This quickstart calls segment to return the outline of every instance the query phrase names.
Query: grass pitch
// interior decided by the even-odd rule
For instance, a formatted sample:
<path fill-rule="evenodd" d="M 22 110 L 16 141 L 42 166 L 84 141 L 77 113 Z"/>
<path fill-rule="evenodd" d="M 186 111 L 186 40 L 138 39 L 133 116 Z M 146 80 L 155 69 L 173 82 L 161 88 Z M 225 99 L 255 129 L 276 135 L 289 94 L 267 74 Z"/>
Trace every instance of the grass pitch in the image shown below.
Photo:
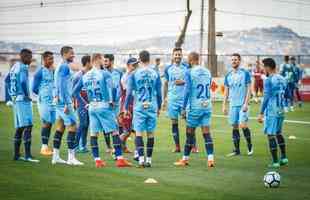
<path fill-rule="evenodd" d="M 285 123 L 283 132 L 286 138 L 289 166 L 280 169 L 281 178 L 281 186 L 277 189 L 268 189 L 263 186 L 262 177 L 268 170 L 267 165 L 270 161 L 266 137 L 262 134 L 262 125 L 257 123 L 255 119 L 250 121 L 249 125 L 253 134 L 254 153 L 253 157 L 246 156 L 246 147 L 244 137 L 241 138 L 241 146 L 242 156 L 230 158 L 224 156 L 232 150 L 231 128 L 225 118 L 213 117 L 211 130 L 214 140 L 216 165 L 215 169 L 208 169 L 205 157 L 205 151 L 200 130 L 196 130 L 197 137 L 200 154 L 191 154 L 190 166 L 186 168 L 178 168 L 173 166 L 173 162 L 180 158 L 182 154 L 171 153 L 173 146 L 172 135 L 170 131 L 170 123 L 164 113 L 159 117 L 155 141 L 155 145 L 153 161 L 153 167 L 149 169 L 128 168 L 124 169 L 115 168 L 113 159 L 105 152 L 104 138 L 100 136 L 100 156 L 108 162 L 107 168 L 96 169 L 90 153 L 76 155 L 86 165 L 81 167 L 74 167 L 61 165 L 51 166 L 51 159 L 39 155 L 40 145 L 40 124 L 36 108 L 34 120 L 32 154 L 42 162 L 38 164 L 12 161 L 13 137 L 14 132 L 12 110 L 0 103 L 0 200 L 9 200 L 17 199 L 26 200 L 48 200 L 63 199 L 67 200 L 118 199 L 128 200 L 133 199 L 184 199 L 188 200 L 193 199 L 262 199 L 266 200 L 271 199 L 310 199 L 310 157 L 308 153 L 310 144 L 310 124 Z M 301 108 L 297 108 L 295 112 L 287 114 L 286 119 L 310 122 L 310 102 Z M 251 116 L 256 117 L 259 106 L 251 104 Z M 221 114 L 220 103 L 215 103 L 213 110 L 213 114 Z M 64 136 L 62 144 L 62 157 L 66 159 L 66 141 Z M 184 133 L 185 123 L 181 121 L 181 143 L 184 144 Z M 148 178 L 153 178 L 157 180 L 158 184 L 145 184 L 144 180 Z M 297 140 L 288 140 L 289 135 L 297 136 Z M 131 149 L 133 149 L 133 140 L 128 142 Z M 132 154 L 124 155 L 131 160 Z"/>

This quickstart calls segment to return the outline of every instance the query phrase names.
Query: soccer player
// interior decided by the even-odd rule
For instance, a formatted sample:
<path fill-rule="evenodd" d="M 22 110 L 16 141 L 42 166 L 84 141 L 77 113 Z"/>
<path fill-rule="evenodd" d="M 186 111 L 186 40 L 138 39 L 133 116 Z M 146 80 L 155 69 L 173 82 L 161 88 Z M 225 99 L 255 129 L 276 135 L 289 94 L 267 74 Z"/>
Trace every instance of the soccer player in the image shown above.
<path fill-rule="evenodd" d="M 284 77 L 287 82 L 287 86 L 285 92 L 285 104 L 284 111 L 287 112 L 289 111 L 288 107 L 290 107 L 290 111 L 294 111 L 293 100 L 294 102 L 294 93 L 295 85 L 294 70 L 292 66 L 289 62 L 289 56 L 284 56 L 284 62 L 280 67 L 280 74 Z"/>
<path fill-rule="evenodd" d="M 239 128 L 243 129 L 243 133 L 247 143 L 248 151 L 248 155 L 253 155 L 253 148 L 251 140 L 251 134 L 250 130 L 247 125 L 249 108 L 249 102 L 251 91 L 251 86 L 250 88 L 251 80 L 251 76 L 249 72 L 240 66 L 241 58 L 240 54 L 234 53 L 231 58 L 232 70 L 227 73 L 224 80 L 224 84 L 225 88 L 224 93 L 224 97 L 222 109 L 224 114 L 227 115 L 226 103 L 229 98 L 229 121 L 233 128 L 232 133 L 232 137 L 234 145 L 234 149 L 232 153 L 231 153 L 226 156 L 233 156 L 240 155 L 240 135 Z"/>
<path fill-rule="evenodd" d="M 184 166 L 188 165 L 191 149 L 194 145 L 194 140 L 195 130 L 197 127 L 201 127 L 205 144 L 206 151 L 207 153 L 208 167 L 214 167 L 214 154 L 213 156 L 214 149 L 213 142 L 210 131 L 210 122 L 212 109 L 211 100 L 211 94 L 210 90 L 211 84 L 211 75 L 209 70 L 205 67 L 199 65 L 199 54 L 195 52 L 191 52 L 188 59 L 190 64 L 192 67 L 186 72 L 185 79 L 185 86 L 184 99 L 182 107 L 182 114 L 185 119 L 186 117 L 186 143 L 184 147 L 184 154 L 182 159 L 174 163 L 177 166 Z"/>
<path fill-rule="evenodd" d="M 78 153 L 86 153 L 88 152 L 87 145 L 87 136 L 89 125 L 89 118 L 87 106 L 88 102 L 87 95 L 85 88 L 83 88 L 80 93 L 80 94 L 76 96 L 75 101 L 74 101 L 79 120 L 78 129 L 77 127 L 76 145 L 77 145 L 76 149 Z M 80 79 L 82 79 L 83 75 L 87 72 L 92 68 L 91 59 L 90 55 L 86 55 L 81 58 L 81 60 L 83 68 L 74 76 L 73 83 L 73 87 L 78 83 Z"/>
<path fill-rule="evenodd" d="M 120 109 L 120 104 L 119 106 L 120 101 L 121 91 L 121 84 L 122 72 L 114 67 L 114 55 L 112 54 L 105 54 L 104 57 L 104 68 L 107 72 L 111 74 L 113 87 L 114 88 L 112 92 L 113 101 L 115 104 L 113 108 L 116 117 L 118 116 Z M 105 137 L 106 143 L 109 149 L 107 150 L 110 151 L 111 151 L 110 144 L 110 137 L 109 133 L 105 133 Z M 119 133 L 122 134 L 122 129 L 123 128 L 119 127 Z M 123 149 L 127 151 L 125 152 L 128 153 L 127 149 Z"/>
<path fill-rule="evenodd" d="M 298 64 L 296 64 L 296 59 L 294 56 L 290 57 L 290 64 L 292 65 L 294 74 L 294 78 L 295 86 L 293 94 L 293 96 L 295 92 L 297 99 L 299 107 L 302 107 L 302 100 L 299 90 L 299 88 L 301 84 L 302 76 L 302 72 L 303 74 L 302 70 Z"/>
<path fill-rule="evenodd" d="M 56 113 L 55 106 L 53 103 L 54 79 L 54 70 L 53 66 L 54 62 L 54 57 L 52 52 L 47 51 L 42 54 L 43 61 L 43 65 L 37 71 L 34 76 L 32 87 L 32 92 L 38 96 L 37 101 L 38 109 L 41 120 L 42 125 L 41 126 L 41 135 L 42 145 L 41 149 L 40 154 L 47 156 L 51 156 L 53 151 L 48 148 L 48 144 L 50 136 L 52 126 L 55 122 L 56 118 Z"/>
<path fill-rule="evenodd" d="M 184 86 L 185 80 L 184 82 L 185 73 L 188 67 L 188 66 L 182 63 L 182 48 L 177 47 L 174 48 L 172 53 L 173 57 L 173 63 L 165 67 L 164 72 L 165 81 L 164 86 L 164 108 L 167 103 L 167 115 L 171 120 L 172 128 L 172 133 L 175 145 L 173 152 L 181 152 L 180 147 L 179 130 L 178 119 L 181 114 L 183 100 L 184 92 Z"/>
<path fill-rule="evenodd" d="M 101 54 L 94 54 L 92 57 L 93 68 L 85 74 L 82 78 L 73 89 L 73 94 L 75 97 L 79 94 L 83 87 L 85 88 L 87 93 L 89 104 L 90 129 L 91 135 L 90 141 L 91 143 L 92 152 L 95 162 L 97 168 L 100 168 L 106 166 L 105 160 L 101 160 L 99 155 L 98 138 L 98 133 L 103 132 L 112 135 L 113 144 L 115 152 L 116 159 L 116 167 L 130 167 L 132 164 L 125 160 L 122 155 L 121 142 L 118 131 L 118 127 L 115 114 L 114 107 L 113 95 L 112 93 L 115 88 L 113 87 L 112 78 L 109 72 L 102 70 L 100 66 L 102 62 L 102 58 Z"/>
<path fill-rule="evenodd" d="M 73 62 L 74 56 L 74 52 L 72 47 L 68 46 L 62 46 L 60 53 L 64 61 L 57 67 L 55 71 L 54 78 L 55 88 L 54 101 L 56 105 L 56 131 L 54 137 L 54 145 L 52 163 L 53 164 L 59 163 L 71 165 L 81 165 L 85 164 L 76 159 L 75 154 L 76 125 L 76 116 L 74 111 L 72 97 L 72 73 L 69 64 Z M 66 161 L 60 158 L 59 154 L 61 143 L 62 137 L 66 128 L 68 132 L 67 136 L 68 154 L 68 160 Z"/>
<path fill-rule="evenodd" d="M 262 77 L 264 74 L 264 70 L 261 68 L 260 63 L 259 61 L 256 61 L 256 65 L 254 69 L 252 71 L 252 75 L 254 79 L 254 99 L 257 104 L 258 100 L 258 96 L 259 97 L 262 95 L 263 91 L 263 81 Z"/>
<path fill-rule="evenodd" d="M 139 54 L 139 58 L 141 65 L 132 73 L 128 79 L 127 92 L 125 104 L 126 114 L 129 114 L 129 105 L 134 91 L 134 98 L 133 121 L 133 128 L 136 132 L 135 142 L 136 146 L 139 156 L 139 162 L 138 167 L 151 167 L 152 158 L 154 143 L 154 133 L 156 126 L 157 120 L 157 116 L 159 116 L 162 101 L 161 84 L 161 80 L 158 72 L 151 68 L 150 61 L 150 55 L 148 51 L 143 50 Z M 144 154 L 144 148 L 143 133 L 146 132 L 147 136 L 147 147 L 146 160 Z"/>
<path fill-rule="evenodd" d="M 284 119 L 284 95 L 285 91 L 286 83 L 285 79 L 280 75 L 276 73 L 276 65 L 275 61 L 271 58 L 267 58 L 262 61 L 264 65 L 265 70 L 268 76 L 264 83 L 264 97 L 261 108 L 260 113 L 258 117 L 258 120 L 261 124 L 264 120 L 264 133 L 268 136 L 269 146 L 272 158 L 272 163 L 269 167 L 277 168 L 281 165 L 288 165 L 288 160 L 286 156 L 286 149 L 285 142 L 284 138 L 282 134 L 282 127 Z M 281 158 L 279 163 L 277 149 L 277 143 L 281 152 Z"/>
<path fill-rule="evenodd" d="M 13 110 L 15 126 L 14 147 L 14 155 L 13 160 L 17 161 L 21 160 L 31 162 L 40 162 L 32 158 L 31 151 L 31 144 L 33 120 L 32 119 L 32 104 L 30 96 L 29 86 L 28 71 L 29 66 L 32 60 L 32 51 L 28 49 L 22 49 L 20 52 L 20 62 L 16 62 L 12 67 L 8 75 L 5 80 L 5 85 L 6 89 L 9 93 L 6 100 L 7 105 L 13 105 Z M 22 140 L 22 136 L 24 141 L 25 158 L 21 157 L 20 152 L 20 147 Z"/>

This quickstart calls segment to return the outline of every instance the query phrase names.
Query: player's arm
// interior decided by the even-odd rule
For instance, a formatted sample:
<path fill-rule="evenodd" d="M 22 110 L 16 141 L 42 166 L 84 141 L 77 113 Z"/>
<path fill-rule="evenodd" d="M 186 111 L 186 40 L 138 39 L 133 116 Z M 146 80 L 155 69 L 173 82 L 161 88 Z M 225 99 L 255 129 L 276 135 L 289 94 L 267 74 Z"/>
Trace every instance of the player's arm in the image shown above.
<path fill-rule="evenodd" d="M 12 100 L 11 96 L 10 95 L 10 86 L 11 88 L 10 79 L 10 74 L 9 72 L 5 78 L 5 102 L 11 102 Z"/>
<path fill-rule="evenodd" d="M 134 89 L 135 91 L 134 74 L 130 74 L 127 81 L 126 93 L 125 104 L 124 102 L 125 112 L 127 114 L 129 114 L 128 110 L 129 108 L 130 102 L 131 102 L 133 98 L 133 94 L 132 96 Z"/>
<path fill-rule="evenodd" d="M 103 75 L 104 81 L 107 86 L 108 92 L 108 100 L 109 104 L 113 107 L 115 102 L 114 99 L 115 97 L 113 93 L 116 89 L 114 83 L 113 85 L 112 77 L 109 73 L 105 72 L 102 73 L 104 73 Z"/>
<path fill-rule="evenodd" d="M 73 90 L 72 93 L 74 95 L 72 95 L 77 101 L 79 105 L 85 105 L 89 104 L 85 101 L 84 97 L 83 99 L 80 93 L 82 89 L 83 85 L 83 78 L 82 80 L 83 76 L 82 75 L 80 76 L 78 75 L 74 77 L 73 82 L 73 88 L 74 90 L 75 89 L 75 86 L 80 86 L 78 88 L 79 90 L 79 92 L 78 93 L 74 93 L 75 91 Z M 80 87 L 81 85 L 81 88 L 79 88 Z"/>
<path fill-rule="evenodd" d="M 228 81 L 228 77 L 226 74 L 224 81 L 224 90 L 223 99 L 222 110 L 225 115 L 227 115 L 227 110 L 226 106 L 229 95 L 229 86 Z"/>
<path fill-rule="evenodd" d="M 156 80 L 156 89 L 157 99 L 158 111 L 158 115 L 159 115 L 162 103 L 162 84 L 159 72 L 158 75 L 158 76 Z"/>
<path fill-rule="evenodd" d="M 59 98 L 62 99 L 65 105 L 65 106 L 69 104 L 70 104 L 71 100 L 70 94 L 69 96 L 67 89 L 67 85 L 66 84 L 68 80 L 67 81 L 69 74 L 70 76 L 70 71 L 68 66 L 62 65 L 59 70 L 59 78 L 57 84 L 56 82 L 59 92 Z"/>
<path fill-rule="evenodd" d="M 188 70 L 185 75 L 185 86 L 183 99 L 182 112 L 182 117 L 185 118 L 185 114 L 186 114 L 185 112 L 189 99 L 191 91 L 191 83 L 192 85 L 191 81 L 190 74 L 189 70 Z"/>
<path fill-rule="evenodd" d="M 73 87 L 72 95 L 75 99 L 76 98 L 80 97 L 82 99 L 80 95 L 80 93 L 83 87 L 83 82 L 82 78 L 79 79 L 75 81 L 77 82 L 74 82 Z"/>
<path fill-rule="evenodd" d="M 166 107 L 167 100 L 168 88 L 168 83 L 169 77 L 168 70 L 169 66 L 166 66 L 164 72 L 164 80 L 165 78 L 163 89 L 163 93 L 164 105 L 162 106 Z"/>
<path fill-rule="evenodd" d="M 246 88 L 246 95 L 243 107 L 243 111 L 246 112 L 248 110 L 248 106 L 250 98 L 251 92 L 251 77 L 249 72 L 245 72 L 246 74 L 245 80 Z"/>
<path fill-rule="evenodd" d="M 21 87 L 25 96 L 26 100 L 31 101 L 28 87 L 28 80 L 29 82 L 27 74 L 28 73 L 26 68 L 22 68 L 24 69 L 21 69 L 20 75 L 20 79 Z"/>
<path fill-rule="evenodd" d="M 262 123 L 263 119 L 263 115 L 267 107 L 268 103 L 269 100 L 272 94 L 271 90 L 271 86 L 270 79 L 266 79 L 264 85 L 264 95 L 260 110 L 260 112 L 258 118 L 258 122 Z"/>
<path fill-rule="evenodd" d="M 39 91 L 39 89 L 42 79 L 42 68 L 41 68 L 38 70 L 37 71 L 34 76 L 32 87 L 32 92 L 36 95 L 38 95 Z"/>

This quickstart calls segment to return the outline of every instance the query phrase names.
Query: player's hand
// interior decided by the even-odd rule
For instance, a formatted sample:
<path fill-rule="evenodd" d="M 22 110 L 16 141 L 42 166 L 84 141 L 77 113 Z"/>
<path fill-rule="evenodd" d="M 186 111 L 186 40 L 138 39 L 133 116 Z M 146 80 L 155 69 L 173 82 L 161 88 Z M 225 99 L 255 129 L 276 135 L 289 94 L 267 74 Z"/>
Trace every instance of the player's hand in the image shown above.
<path fill-rule="evenodd" d="M 182 85 L 186 82 L 184 80 L 175 80 L 175 85 Z"/>
<path fill-rule="evenodd" d="M 186 119 L 186 111 L 184 110 L 182 110 L 181 113 L 182 118 L 185 119 Z"/>
<path fill-rule="evenodd" d="M 263 123 L 263 116 L 264 115 L 260 114 L 258 115 L 258 119 L 257 119 L 259 123 Z"/>
<path fill-rule="evenodd" d="M 67 105 L 65 105 L 64 110 L 63 110 L 65 114 L 68 114 L 69 113 L 69 109 Z"/>
<path fill-rule="evenodd" d="M 244 111 L 242 112 L 247 112 L 248 110 L 248 105 L 246 104 L 244 104 L 242 110 Z"/>
<path fill-rule="evenodd" d="M 227 115 L 228 113 L 227 109 L 225 105 L 222 106 L 222 111 L 224 115 Z"/>
<path fill-rule="evenodd" d="M 10 107 L 13 106 L 13 102 L 12 101 L 8 101 L 6 104 L 6 106 Z"/>

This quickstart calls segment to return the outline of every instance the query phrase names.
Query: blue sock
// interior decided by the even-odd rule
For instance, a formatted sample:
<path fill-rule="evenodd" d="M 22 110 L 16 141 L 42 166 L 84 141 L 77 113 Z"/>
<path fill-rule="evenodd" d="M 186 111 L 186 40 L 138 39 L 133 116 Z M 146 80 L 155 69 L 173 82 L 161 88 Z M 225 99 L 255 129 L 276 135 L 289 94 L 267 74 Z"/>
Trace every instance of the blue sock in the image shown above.
<path fill-rule="evenodd" d="M 91 146 L 92 152 L 94 158 L 99 158 L 99 151 L 98 144 L 98 140 L 97 136 L 91 136 L 90 139 Z"/>
<path fill-rule="evenodd" d="M 49 138 L 50 136 L 51 128 L 50 126 L 48 127 L 42 127 L 41 130 L 41 136 L 42 144 L 48 145 Z"/>
<path fill-rule="evenodd" d="M 53 141 L 53 147 L 56 149 L 60 149 L 61 143 L 62 138 L 63 134 L 62 132 L 56 130 Z"/>
<path fill-rule="evenodd" d="M 19 158 L 20 156 L 20 150 L 21 140 L 24 128 L 17 128 L 15 133 L 14 140 L 14 158 L 15 160 Z"/>
<path fill-rule="evenodd" d="M 84 126 L 86 127 L 83 127 L 83 132 L 81 136 L 81 144 L 82 148 L 86 148 L 87 146 L 87 140 L 88 130 L 88 126 Z"/>
<path fill-rule="evenodd" d="M 194 144 L 194 133 L 188 133 L 187 131 L 186 136 L 186 142 L 184 148 L 184 156 L 189 156 L 192 148 Z"/>
<path fill-rule="evenodd" d="M 252 150 L 251 135 L 250 129 L 248 127 L 246 128 L 241 129 L 243 130 L 243 133 L 247 143 L 248 150 L 251 151 Z"/>
<path fill-rule="evenodd" d="M 147 157 L 152 157 L 153 150 L 154 144 L 154 137 L 150 137 L 152 138 L 147 138 Z"/>
<path fill-rule="evenodd" d="M 26 127 L 24 131 L 23 140 L 24 138 L 25 157 L 26 158 L 30 158 L 32 157 L 31 152 L 31 135 L 32 127 L 30 126 L 31 127 Z"/>
<path fill-rule="evenodd" d="M 113 146 L 115 150 L 115 155 L 116 157 L 121 156 L 122 156 L 122 153 L 121 142 L 120 138 L 118 134 L 114 135 L 112 135 L 113 145 Z"/>
<path fill-rule="evenodd" d="M 277 142 L 275 137 L 271 136 L 268 137 L 269 143 L 269 147 L 271 154 L 273 162 L 276 163 L 278 162 L 277 147 Z"/>
<path fill-rule="evenodd" d="M 142 136 L 136 136 L 135 141 L 136 145 L 136 149 L 138 152 L 139 157 L 144 156 L 144 144 Z"/>
<path fill-rule="evenodd" d="M 110 133 L 104 133 L 104 136 L 106 144 L 109 149 L 111 149 L 111 144 L 110 137 Z"/>
<path fill-rule="evenodd" d="M 67 141 L 68 149 L 74 149 L 76 145 L 75 146 L 76 142 L 75 144 L 76 138 L 76 132 L 70 131 L 69 131 L 67 137 Z"/>
<path fill-rule="evenodd" d="M 178 123 L 174 124 L 172 124 L 172 132 L 175 144 L 175 145 L 179 145 L 180 144 L 179 137 L 179 130 Z"/>
<path fill-rule="evenodd" d="M 281 159 L 287 158 L 286 157 L 286 147 L 284 138 L 282 134 L 277 134 L 276 139 L 277 137 L 277 142 L 281 152 Z"/>
<path fill-rule="evenodd" d="M 233 129 L 232 133 L 232 137 L 235 149 L 234 151 L 238 154 L 240 154 L 240 136 L 239 129 Z"/>
<path fill-rule="evenodd" d="M 203 135 L 205 143 L 205 147 L 206 149 L 207 155 L 213 155 L 214 151 L 214 147 L 212 138 L 210 133 L 204 133 Z"/>
<path fill-rule="evenodd" d="M 75 148 L 78 148 L 80 143 L 81 138 L 83 133 L 83 126 L 82 128 L 81 124 L 79 124 L 76 134 L 75 141 Z"/>

